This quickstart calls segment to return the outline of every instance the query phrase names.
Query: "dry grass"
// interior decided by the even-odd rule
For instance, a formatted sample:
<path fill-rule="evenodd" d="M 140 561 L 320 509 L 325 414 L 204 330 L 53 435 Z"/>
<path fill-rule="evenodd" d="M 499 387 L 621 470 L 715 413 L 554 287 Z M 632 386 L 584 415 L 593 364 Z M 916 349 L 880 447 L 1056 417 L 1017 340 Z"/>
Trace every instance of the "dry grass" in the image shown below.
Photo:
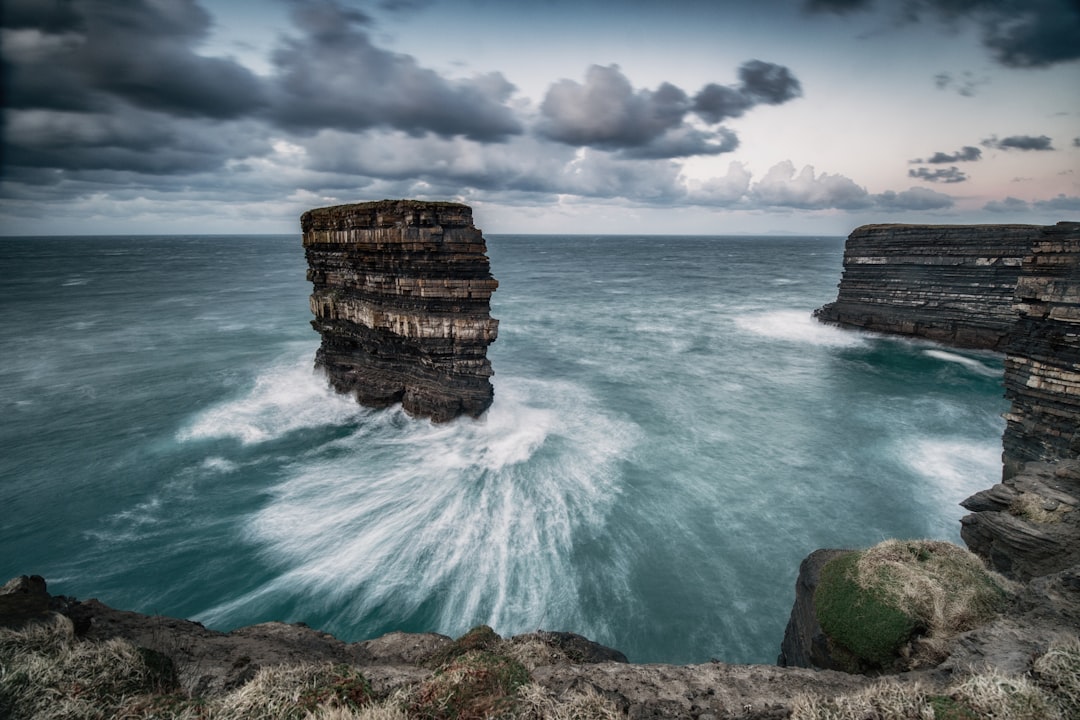
<path fill-rule="evenodd" d="M 53 718 L 112 718 L 120 708 L 142 696 L 169 690 L 175 685 L 175 675 L 171 677 L 153 662 L 148 662 L 149 654 L 124 641 L 111 640 L 100 643 L 86 643 L 76 640 L 72 623 L 65 617 L 56 614 L 49 622 L 37 623 L 21 631 L 0 628 L 0 717 L 48 719 Z"/>
<path fill-rule="evenodd" d="M 947 542 L 923 540 L 917 541 L 888 540 L 861 553 L 856 564 L 857 574 L 856 582 L 865 589 L 876 593 L 887 603 L 915 620 L 922 630 L 911 665 L 935 664 L 944 659 L 946 646 L 952 638 L 991 619 L 1004 608 L 1012 583 L 988 570 L 982 560 L 969 551 Z"/>
<path fill-rule="evenodd" d="M 1008 676 L 992 670 L 973 674 L 958 680 L 941 694 L 932 693 L 919 683 L 901 683 L 887 678 L 857 693 L 831 697 L 805 695 L 798 698 L 793 707 L 791 720 L 905 720 L 909 718 L 924 720 L 980 720 L 987 717 L 996 720 L 1072 720 L 1080 717 L 1080 640 L 1072 639 L 1054 645 L 1036 661 L 1031 676 Z"/>
<path fill-rule="evenodd" d="M 560 699 L 543 687 L 535 683 L 529 683 L 518 689 L 521 700 L 520 720 L 617 720 L 623 716 L 613 702 L 591 687 L 576 691 Z"/>
<path fill-rule="evenodd" d="M 1035 493 L 1021 493 L 1012 500 L 1008 509 L 1009 513 L 1016 516 L 1037 524 L 1060 523 L 1064 515 L 1069 510 L 1066 506 L 1058 504 L 1054 510 L 1048 510 L 1043 506 L 1045 499 Z"/>
<path fill-rule="evenodd" d="M 865 720 L 869 718 L 875 720 L 935 720 L 935 715 L 925 691 L 919 684 L 902 684 L 892 680 L 884 680 L 855 693 L 826 697 L 818 695 L 804 695 L 797 698 L 792 710 L 791 720 Z"/>
<path fill-rule="evenodd" d="M 1073 639 L 1052 645 L 1048 651 L 1035 662 L 1033 670 L 1039 685 L 1045 688 L 1054 696 L 1063 716 L 1067 718 L 1080 718 L 1080 638 Z"/>

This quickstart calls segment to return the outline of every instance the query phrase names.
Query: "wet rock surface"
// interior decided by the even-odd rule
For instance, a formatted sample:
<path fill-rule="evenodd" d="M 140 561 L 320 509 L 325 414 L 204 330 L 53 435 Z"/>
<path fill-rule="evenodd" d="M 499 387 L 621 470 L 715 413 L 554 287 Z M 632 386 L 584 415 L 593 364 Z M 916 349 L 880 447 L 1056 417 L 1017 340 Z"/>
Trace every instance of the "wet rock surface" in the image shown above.
<path fill-rule="evenodd" d="M 331 386 L 370 407 L 387 407 L 400 402 L 409 414 L 442 422 L 464 415 L 478 418 L 493 402 L 492 369 L 485 352 L 497 336 L 498 322 L 490 317 L 490 298 L 498 283 L 491 275 L 483 233 L 473 225 L 471 208 L 462 204 L 405 200 L 386 200 L 316 209 L 304 213 L 301 220 L 309 280 L 314 284 L 310 303 L 315 319 L 312 324 L 323 338 L 314 363 L 326 371 Z"/>

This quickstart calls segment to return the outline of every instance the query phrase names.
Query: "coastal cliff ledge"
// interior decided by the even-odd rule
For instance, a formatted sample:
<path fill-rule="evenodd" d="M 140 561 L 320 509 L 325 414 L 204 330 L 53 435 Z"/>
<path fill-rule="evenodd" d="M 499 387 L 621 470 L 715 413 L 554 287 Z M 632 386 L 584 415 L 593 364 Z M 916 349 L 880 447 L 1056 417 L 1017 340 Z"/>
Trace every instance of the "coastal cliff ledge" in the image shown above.
<path fill-rule="evenodd" d="M 493 402 L 492 369 L 485 350 L 497 337 L 498 321 L 490 317 L 490 297 L 499 284 L 491 275 L 483 233 L 473 225 L 471 208 L 461 203 L 385 200 L 313 209 L 300 217 L 309 279 L 313 284 L 310 306 L 315 318 L 311 323 L 322 339 L 315 361 L 336 391 L 354 396 L 363 406 L 386 407 L 400 403 L 410 415 L 446 422 L 462 415 L 480 417 Z"/>
<path fill-rule="evenodd" d="M 1023 261 L 1045 228 L 1031 225 L 923 225 L 879 224 L 857 227 L 846 240 L 842 274 L 837 299 L 814 312 L 815 317 L 824 322 L 857 329 L 919 337 L 964 348 L 1003 350 L 1016 319 L 1013 297 Z"/>

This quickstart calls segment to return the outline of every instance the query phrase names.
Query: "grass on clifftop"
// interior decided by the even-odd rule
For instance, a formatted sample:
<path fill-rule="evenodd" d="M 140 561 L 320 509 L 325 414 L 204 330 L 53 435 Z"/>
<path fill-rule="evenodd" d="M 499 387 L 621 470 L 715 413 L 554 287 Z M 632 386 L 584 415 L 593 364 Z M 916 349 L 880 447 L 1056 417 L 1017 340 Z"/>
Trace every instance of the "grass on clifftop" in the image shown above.
<path fill-rule="evenodd" d="M 939 663 L 945 656 L 945 647 L 950 639 L 989 620 L 1005 607 L 1009 582 L 987 570 L 978 556 L 950 543 L 923 540 L 911 541 L 888 540 L 867 550 L 840 556 L 824 565 L 814 599 L 816 616 L 824 632 L 839 650 L 838 655 L 849 654 L 850 670 L 856 671 L 872 668 L 902 669 Z"/>
<path fill-rule="evenodd" d="M 1044 655 L 1037 659 L 1031 675 L 1007 676 L 995 671 L 983 672 L 960 678 L 943 691 L 935 691 L 917 682 L 899 682 L 889 677 L 857 693 L 828 697 L 806 695 L 799 698 L 792 709 L 791 720 L 975 720 L 1073 720 L 1080 717 L 1080 639 L 1053 644 Z"/>

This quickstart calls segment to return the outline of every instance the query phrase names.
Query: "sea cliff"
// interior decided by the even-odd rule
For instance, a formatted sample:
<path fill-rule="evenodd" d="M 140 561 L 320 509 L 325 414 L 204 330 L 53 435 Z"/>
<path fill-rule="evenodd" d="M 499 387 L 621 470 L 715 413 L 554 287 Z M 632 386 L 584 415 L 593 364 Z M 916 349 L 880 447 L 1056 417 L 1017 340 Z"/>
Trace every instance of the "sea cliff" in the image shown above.
<path fill-rule="evenodd" d="M 821 321 L 846 327 L 919 337 L 964 348 L 1003 350 L 1016 319 L 1013 297 L 1023 260 L 1044 229 L 1036 225 L 922 225 L 876 224 L 859 227 L 850 234 L 845 245 L 842 276 L 837 299 L 817 310 L 814 315 Z"/>
<path fill-rule="evenodd" d="M 485 350 L 497 337 L 498 321 L 490 317 L 490 297 L 499 284 L 491 275 L 483 233 L 473 225 L 471 208 L 459 203 L 388 200 L 314 209 L 302 214 L 303 242 L 313 289 L 310 301 L 314 328 L 323 338 L 314 363 L 326 372 L 331 386 L 370 407 L 386 407 L 400 402 L 409 414 L 442 422 L 464 415 L 479 418 L 493 402 L 492 369 Z"/>

